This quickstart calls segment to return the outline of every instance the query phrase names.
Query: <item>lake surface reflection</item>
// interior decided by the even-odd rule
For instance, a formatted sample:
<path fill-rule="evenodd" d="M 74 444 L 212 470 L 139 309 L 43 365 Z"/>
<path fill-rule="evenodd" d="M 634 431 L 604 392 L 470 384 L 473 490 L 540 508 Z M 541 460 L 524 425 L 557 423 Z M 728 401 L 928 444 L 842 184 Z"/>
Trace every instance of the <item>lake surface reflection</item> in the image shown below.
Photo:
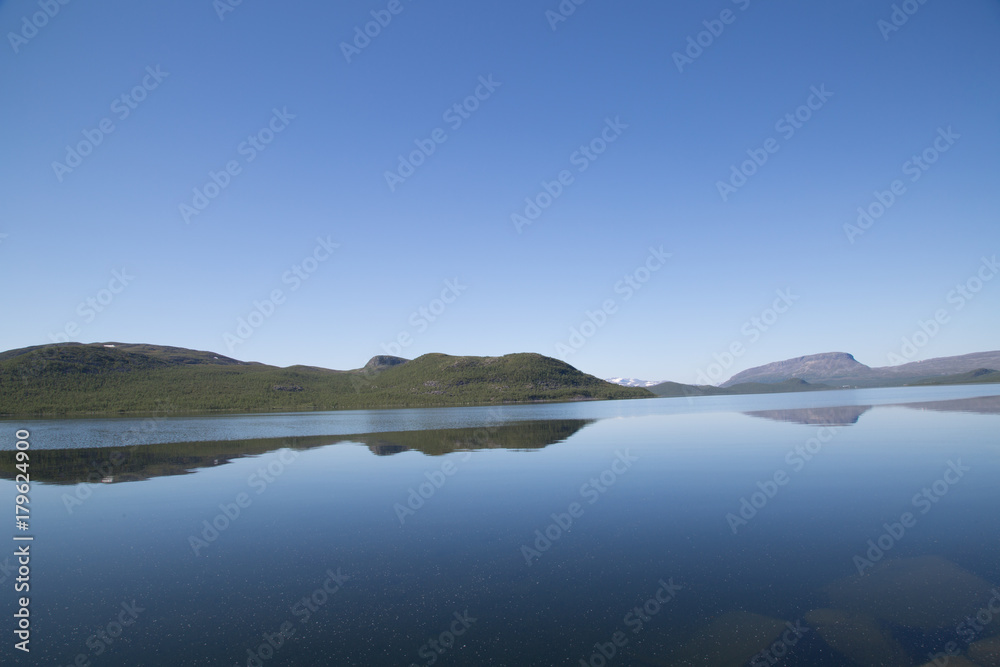
<path fill-rule="evenodd" d="M 930 392 L 901 390 L 852 392 L 848 403 L 807 395 L 474 408 L 432 414 L 302 415 L 311 424 L 287 429 L 297 416 L 281 415 L 224 418 L 232 438 L 175 440 L 217 417 L 163 419 L 159 444 L 138 445 L 124 437 L 142 420 L 58 420 L 4 425 L 32 431 L 32 652 L 14 652 L 10 636 L 0 648 L 3 664 L 95 665 L 671 665 L 718 667 L 752 665 L 923 665 L 948 648 L 986 666 L 1000 643 L 1000 517 L 996 511 L 1000 473 L 1000 398 L 977 386 Z M 0 496 L 13 499 L 14 453 L 1 451 Z M 0 557 L 6 606 L 13 609 L 9 548 Z M 312 433 L 324 419 L 329 433 Z"/>

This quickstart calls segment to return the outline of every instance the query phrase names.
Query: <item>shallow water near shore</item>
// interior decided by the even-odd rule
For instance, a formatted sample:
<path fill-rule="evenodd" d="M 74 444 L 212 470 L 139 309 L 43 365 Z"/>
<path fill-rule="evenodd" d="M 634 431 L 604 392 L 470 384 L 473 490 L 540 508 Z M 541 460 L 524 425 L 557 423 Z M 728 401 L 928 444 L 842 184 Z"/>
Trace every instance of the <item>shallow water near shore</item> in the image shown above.
<path fill-rule="evenodd" d="M 13 433 L 19 427 L 31 430 L 31 654 L 15 651 L 10 636 L 0 649 L 4 664 L 73 664 L 80 654 L 94 665 L 746 665 L 922 665 L 952 642 L 962 652 L 1000 633 L 1000 619 L 974 622 L 1000 584 L 997 550 L 1000 461 L 1000 390 L 985 386 L 755 396 L 293 415 L 3 422 L 9 433 L 0 456 L 0 497 L 14 498 Z M 2 570 L 7 608 L 15 606 L 10 575 Z"/>

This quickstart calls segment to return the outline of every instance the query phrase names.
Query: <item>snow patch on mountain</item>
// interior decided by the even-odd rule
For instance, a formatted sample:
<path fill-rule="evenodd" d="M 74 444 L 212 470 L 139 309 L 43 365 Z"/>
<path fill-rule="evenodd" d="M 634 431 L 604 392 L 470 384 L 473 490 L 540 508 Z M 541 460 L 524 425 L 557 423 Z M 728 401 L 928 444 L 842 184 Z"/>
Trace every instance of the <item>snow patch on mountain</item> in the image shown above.
<path fill-rule="evenodd" d="M 617 378 L 605 378 L 605 381 L 628 387 L 636 387 L 647 388 L 661 383 L 661 381 L 652 381 L 629 378 L 615 377 Z"/>

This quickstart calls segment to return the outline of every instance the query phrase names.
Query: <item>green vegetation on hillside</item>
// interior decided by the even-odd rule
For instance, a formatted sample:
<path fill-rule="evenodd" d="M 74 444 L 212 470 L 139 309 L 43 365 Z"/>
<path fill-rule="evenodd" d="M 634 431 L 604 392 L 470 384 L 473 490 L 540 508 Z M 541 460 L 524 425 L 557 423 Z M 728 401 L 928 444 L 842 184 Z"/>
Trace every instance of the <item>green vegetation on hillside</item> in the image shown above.
<path fill-rule="evenodd" d="M 649 387 L 649 391 L 661 397 L 704 396 L 755 394 L 829 390 L 835 388 L 824 384 L 813 384 L 797 378 L 793 378 L 782 382 L 770 384 L 766 383 L 751 382 L 738 384 L 727 387 L 719 387 L 708 385 L 690 385 L 673 382 L 665 382 Z"/>
<path fill-rule="evenodd" d="M 566 363 L 537 354 L 512 354 L 499 357 L 458 357 L 434 353 L 397 365 L 378 363 L 353 371 L 337 371 L 306 366 L 279 368 L 262 364 L 249 364 L 211 353 L 153 346 L 56 344 L 0 354 L 0 415 L 59 415 L 140 413 L 162 411 L 187 412 L 236 412 L 421 407 L 652 397 L 645 389 L 621 387 L 582 373 Z"/>

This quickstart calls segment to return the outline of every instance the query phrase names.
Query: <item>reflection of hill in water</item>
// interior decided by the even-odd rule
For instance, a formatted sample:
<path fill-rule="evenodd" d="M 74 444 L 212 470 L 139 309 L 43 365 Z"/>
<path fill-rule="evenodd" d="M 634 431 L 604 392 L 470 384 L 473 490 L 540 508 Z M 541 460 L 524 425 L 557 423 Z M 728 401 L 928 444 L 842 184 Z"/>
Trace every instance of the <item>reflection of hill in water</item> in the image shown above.
<path fill-rule="evenodd" d="M 563 441 L 594 420 L 555 420 L 525 422 L 490 427 L 393 432 L 336 436 L 318 436 L 192 443 L 172 443 L 118 447 L 46 450 L 32 449 L 30 470 L 33 481 L 62 484 L 139 481 L 161 476 L 187 474 L 197 469 L 224 464 L 234 459 L 265 454 L 283 448 L 304 450 L 345 442 L 365 444 L 378 457 L 412 450 L 435 456 L 462 450 L 491 449 L 535 450 Z M 0 478 L 15 479 L 15 451 L 1 451 L 0 456 Z"/>
<path fill-rule="evenodd" d="M 949 400 L 899 404 L 900 406 L 919 410 L 925 410 L 987 414 L 1000 414 L 1000 395 Z"/>
<path fill-rule="evenodd" d="M 375 454 L 381 456 L 396 454 L 408 450 L 415 450 L 430 455 L 441 455 L 460 450 L 487 449 L 535 450 L 564 440 L 595 420 L 555 420 L 551 421 L 531 421 L 495 427 L 408 431 L 347 436 L 340 439 L 365 444 Z"/>
<path fill-rule="evenodd" d="M 379 442 L 378 444 L 369 444 L 368 447 L 376 456 L 387 456 L 404 452 L 409 450 L 407 446 Z"/>
<path fill-rule="evenodd" d="M 840 406 L 836 407 L 824 407 L 744 412 L 745 415 L 778 421 L 791 422 L 812 425 L 848 425 L 856 423 L 861 415 L 868 411 L 873 406 Z"/>

